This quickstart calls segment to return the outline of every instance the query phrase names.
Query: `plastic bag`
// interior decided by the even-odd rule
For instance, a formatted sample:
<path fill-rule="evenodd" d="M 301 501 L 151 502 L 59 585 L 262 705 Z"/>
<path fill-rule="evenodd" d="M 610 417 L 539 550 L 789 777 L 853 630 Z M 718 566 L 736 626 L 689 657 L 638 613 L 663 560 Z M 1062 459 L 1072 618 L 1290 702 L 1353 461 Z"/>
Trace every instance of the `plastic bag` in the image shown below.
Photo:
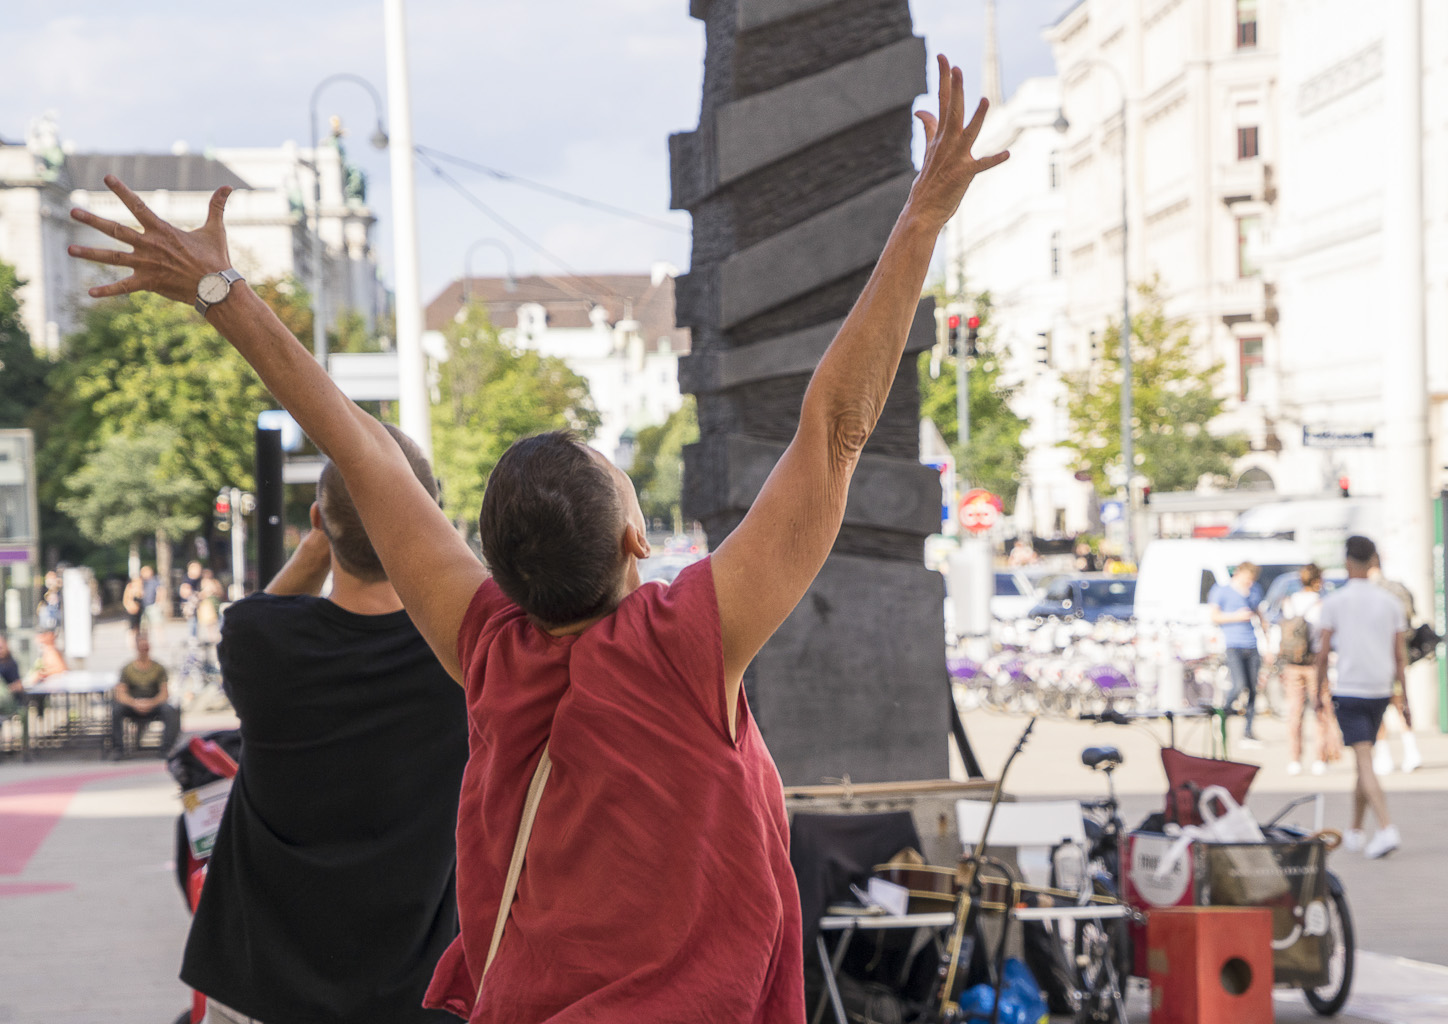
<path fill-rule="evenodd" d="M 1037 1024 L 1048 1017 L 1047 1006 L 1037 982 L 1027 966 L 1015 957 L 1006 960 L 998 1020 L 1000 1024 Z M 963 995 L 960 1005 L 961 1014 L 968 1024 L 989 1024 L 995 1000 L 995 989 L 992 985 L 980 984 L 968 989 Z"/>

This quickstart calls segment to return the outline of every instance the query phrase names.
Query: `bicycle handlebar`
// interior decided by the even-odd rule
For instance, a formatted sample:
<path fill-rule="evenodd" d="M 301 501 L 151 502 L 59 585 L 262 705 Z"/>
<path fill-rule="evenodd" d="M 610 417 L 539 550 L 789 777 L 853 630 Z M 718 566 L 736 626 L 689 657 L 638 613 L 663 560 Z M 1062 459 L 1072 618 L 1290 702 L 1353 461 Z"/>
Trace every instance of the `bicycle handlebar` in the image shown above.
<path fill-rule="evenodd" d="M 1111 709 L 1100 712 L 1083 712 L 1078 715 L 1078 720 L 1089 721 L 1095 721 L 1112 724 L 1127 725 L 1131 724 L 1131 719 L 1121 712 Z"/>

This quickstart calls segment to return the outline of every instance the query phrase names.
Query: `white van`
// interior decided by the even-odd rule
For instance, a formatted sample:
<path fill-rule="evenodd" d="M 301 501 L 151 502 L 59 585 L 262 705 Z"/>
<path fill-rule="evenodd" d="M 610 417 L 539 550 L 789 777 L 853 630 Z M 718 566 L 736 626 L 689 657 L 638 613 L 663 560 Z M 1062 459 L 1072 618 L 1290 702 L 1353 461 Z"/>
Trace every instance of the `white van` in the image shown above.
<path fill-rule="evenodd" d="M 1259 583 L 1264 593 L 1277 576 L 1299 569 L 1310 561 L 1306 546 L 1293 540 L 1212 538 L 1208 539 L 1159 539 L 1149 542 L 1141 558 L 1135 593 L 1135 616 L 1139 621 L 1150 622 L 1209 623 L 1210 617 L 1207 599 L 1213 586 L 1227 582 L 1238 563 L 1250 561 L 1260 566 L 1262 573 Z"/>

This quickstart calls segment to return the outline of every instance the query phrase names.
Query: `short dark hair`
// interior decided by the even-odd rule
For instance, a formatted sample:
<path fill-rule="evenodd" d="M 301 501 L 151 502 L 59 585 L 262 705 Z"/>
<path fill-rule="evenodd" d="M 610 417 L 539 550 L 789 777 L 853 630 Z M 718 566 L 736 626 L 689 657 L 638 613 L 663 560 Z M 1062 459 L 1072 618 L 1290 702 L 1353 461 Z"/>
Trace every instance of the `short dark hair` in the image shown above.
<path fill-rule="evenodd" d="M 1369 564 L 1377 552 L 1374 542 L 1365 536 L 1355 535 L 1349 537 L 1346 542 L 1346 559 L 1365 565 Z"/>
<path fill-rule="evenodd" d="M 1310 589 L 1315 586 L 1321 581 L 1323 574 L 1322 569 L 1314 563 L 1308 563 L 1299 570 L 1299 578 L 1304 588 Z"/>
<path fill-rule="evenodd" d="M 507 597 L 546 626 L 559 626 L 580 621 L 605 612 L 617 592 L 623 555 L 620 540 L 624 511 L 615 480 L 571 431 L 554 431 L 519 439 L 507 450 L 490 473 L 478 522 L 483 556 L 496 583 Z"/>
<path fill-rule="evenodd" d="M 388 578 L 364 528 L 343 476 L 334 463 L 328 460 L 324 465 L 317 484 L 316 497 L 319 506 L 322 528 L 330 544 L 332 556 L 340 567 L 350 574 L 366 582 L 382 582 Z M 439 491 L 430 463 L 417 444 L 394 425 L 383 424 L 406 457 L 415 476 L 433 499 L 437 499 Z"/>

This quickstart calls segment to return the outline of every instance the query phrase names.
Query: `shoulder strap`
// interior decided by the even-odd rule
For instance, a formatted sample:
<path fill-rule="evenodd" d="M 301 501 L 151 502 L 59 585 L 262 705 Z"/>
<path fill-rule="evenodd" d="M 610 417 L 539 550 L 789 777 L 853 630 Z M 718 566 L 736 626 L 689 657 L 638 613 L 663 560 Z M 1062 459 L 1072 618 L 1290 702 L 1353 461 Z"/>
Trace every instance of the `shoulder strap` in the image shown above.
<path fill-rule="evenodd" d="M 505 882 L 489 950 L 480 976 L 478 990 L 475 1002 L 481 999 L 484 980 L 499 948 L 505 925 L 510 913 L 539 803 L 551 769 L 551 760 L 548 747 L 546 744 L 527 793 L 516 841 Z"/>

